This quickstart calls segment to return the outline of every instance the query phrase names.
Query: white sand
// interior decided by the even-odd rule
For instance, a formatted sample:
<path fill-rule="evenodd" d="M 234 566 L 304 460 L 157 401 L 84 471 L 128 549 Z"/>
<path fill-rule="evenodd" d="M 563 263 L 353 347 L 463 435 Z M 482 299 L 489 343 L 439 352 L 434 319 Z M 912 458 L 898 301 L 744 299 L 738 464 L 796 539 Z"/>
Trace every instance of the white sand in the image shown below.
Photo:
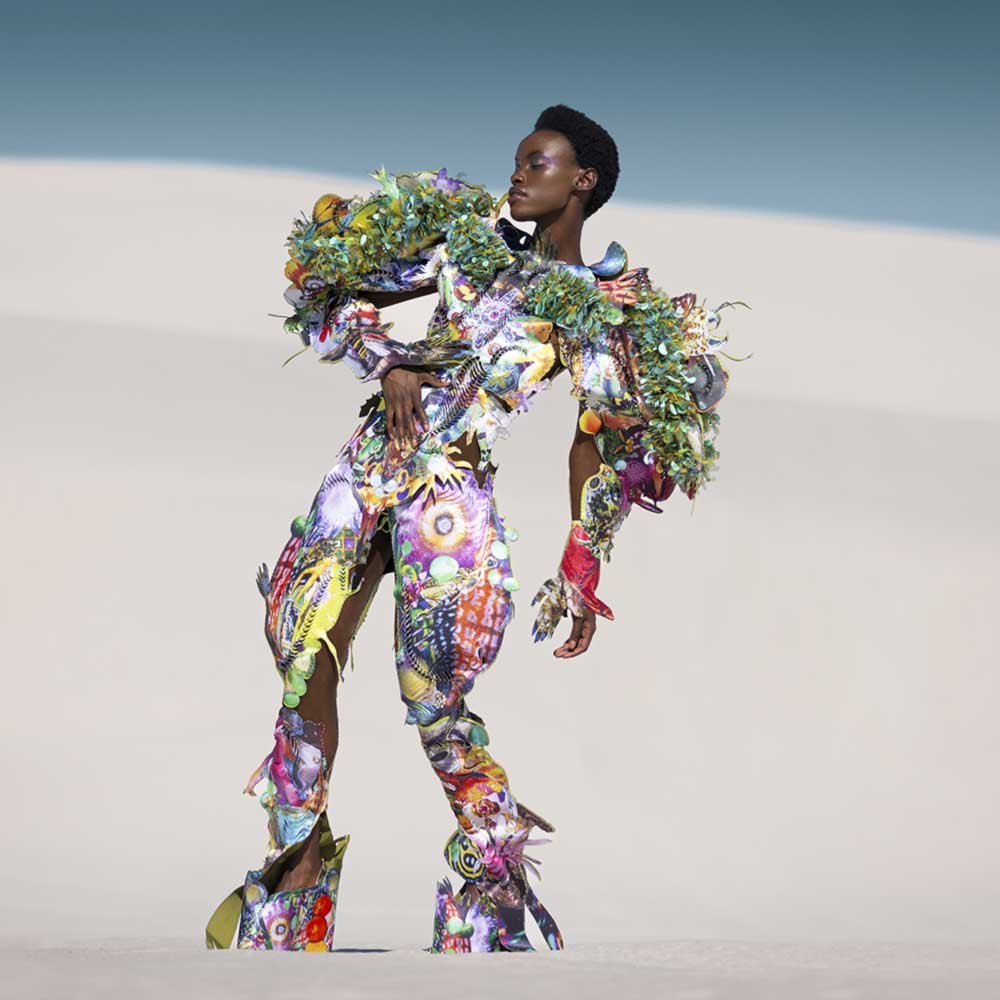
<path fill-rule="evenodd" d="M 5 974 L 0 996 L 62 998 L 120 997 L 171 1000 L 184 995 L 206 1000 L 333 996 L 347 1000 L 438 1000 L 443 996 L 503 1000 L 516 996 L 598 1000 L 619 996 L 664 1000 L 953 1000 L 994 1000 L 1000 981 L 1000 947 L 909 943 L 843 943 L 823 946 L 793 942 L 682 941 L 611 946 L 583 945 L 559 954 L 447 956 L 427 954 L 417 950 L 338 952 L 333 955 L 291 955 L 238 952 L 200 952 L 182 941 L 108 941 L 99 948 L 0 949 Z"/>
<path fill-rule="evenodd" d="M 830 943 L 848 940 L 995 940 L 1000 889 L 996 585 L 1000 396 L 989 381 L 1000 359 L 992 311 L 1000 241 L 747 214 L 676 211 L 610 203 L 585 229 L 585 258 L 595 261 L 614 237 L 670 291 L 749 301 L 754 309 L 724 312 L 732 353 L 756 355 L 734 371 L 722 418 L 720 474 L 695 505 L 676 497 L 660 518 L 637 510 L 623 529 L 601 591 L 616 613 L 585 657 L 564 664 L 530 641 L 531 594 L 555 566 L 568 520 L 565 456 L 574 423 L 567 382 L 557 381 L 499 450 L 498 504 L 522 536 L 512 555 L 523 589 L 498 662 L 472 695 L 517 795 L 557 825 L 556 842 L 543 848 L 541 893 L 577 954 L 539 960 L 573 996 L 589 996 L 628 967 L 639 996 L 648 975 L 669 976 L 678 996 L 802 996 L 802 992 L 701 992 L 665 943 L 646 966 L 623 943 L 700 940 L 710 956 L 714 939 Z M 297 342 L 281 334 L 283 240 L 291 217 L 322 191 L 370 191 L 371 180 L 174 166 L 5 162 L 0 162 L 0 322 L 4 345 L 3 642 L 7 692 L 2 741 L 6 796 L 0 848 L 9 862 L 0 903 L 0 936 L 35 945 L 182 938 L 195 949 L 213 905 L 262 859 L 265 813 L 239 790 L 269 746 L 280 690 L 261 634 L 263 605 L 252 582 L 258 561 L 274 562 L 292 517 L 304 511 L 368 392 L 345 371 L 302 358 L 281 369 Z M 378 997 L 429 939 L 433 891 L 452 818 L 399 704 L 391 658 L 391 589 L 387 580 L 356 645 L 357 668 L 342 692 L 342 743 L 333 777 L 333 829 L 351 833 L 337 926 L 339 947 L 405 949 L 399 956 L 350 956 L 345 966 Z M 199 996 L 217 996 L 241 956 L 137 957 L 124 951 L 114 966 L 129 983 L 157 968 L 175 986 L 189 973 L 214 977 Z M 102 961 L 74 951 L 16 958 L 19 975 L 101 976 Z M 402 336 L 419 336 L 431 305 L 426 299 L 387 312 Z M 614 949 L 606 981 L 591 970 L 599 943 Z"/>

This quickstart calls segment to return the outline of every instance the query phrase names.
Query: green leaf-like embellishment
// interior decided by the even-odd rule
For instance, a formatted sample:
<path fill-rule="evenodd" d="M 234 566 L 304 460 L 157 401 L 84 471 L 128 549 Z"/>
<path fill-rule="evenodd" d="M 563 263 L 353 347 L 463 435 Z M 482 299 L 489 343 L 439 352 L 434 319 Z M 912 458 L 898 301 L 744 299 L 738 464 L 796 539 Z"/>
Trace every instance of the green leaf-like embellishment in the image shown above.
<path fill-rule="evenodd" d="M 639 290 L 635 304 L 627 307 L 626 320 L 632 341 L 637 348 L 641 390 L 644 400 L 652 415 L 641 438 L 642 445 L 654 455 L 658 468 L 669 475 L 683 492 L 692 497 L 709 478 L 718 456 L 713 440 L 718 428 L 718 413 L 700 414 L 688 387 L 692 381 L 687 372 L 687 358 L 682 348 L 681 324 L 668 295 L 658 288 Z M 701 447 L 697 450 L 692 444 L 700 435 Z"/>
<path fill-rule="evenodd" d="M 446 234 L 449 256 L 459 270 L 478 286 L 483 287 L 493 279 L 497 271 L 513 262 L 514 258 L 502 237 L 490 226 L 487 220 L 479 216 L 468 214 L 459 217 L 448 228 Z"/>
<path fill-rule="evenodd" d="M 527 286 L 523 306 L 524 311 L 540 316 L 574 335 L 594 336 L 605 326 L 620 325 L 625 319 L 624 314 L 600 289 L 594 282 L 565 268 L 553 267 Z"/>
<path fill-rule="evenodd" d="M 391 176 L 382 168 L 371 175 L 382 185 L 380 190 L 368 196 L 351 199 L 346 209 L 325 233 L 320 233 L 318 225 L 310 218 L 296 219 L 286 242 L 291 260 L 307 269 L 310 275 L 320 278 L 341 291 L 352 291 L 360 287 L 364 277 L 395 259 L 416 259 L 417 252 L 437 240 L 455 220 L 465 215 L 490 215 L 494 209 L 493 197 L 483 187 L 462 181 L 455 191 L 436 183 L 437 175 L 431 170 Z"/>

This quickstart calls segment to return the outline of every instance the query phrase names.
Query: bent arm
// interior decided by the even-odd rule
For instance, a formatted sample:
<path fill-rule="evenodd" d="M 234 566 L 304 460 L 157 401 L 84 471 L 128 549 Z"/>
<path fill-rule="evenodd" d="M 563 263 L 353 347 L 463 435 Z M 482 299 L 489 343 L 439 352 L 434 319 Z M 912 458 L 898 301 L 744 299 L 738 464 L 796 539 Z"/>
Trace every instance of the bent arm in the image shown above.
<path fill-rule="evenodd" d="M 429 171 L 390 175 L 383 168 L 373 174 L 381 188 L 365 198 L 344 199 L 332 194 L 319 198 L 310 216 L 295 220 L 287 241 L 289 254 L 284 274 L 291 283 L 284 296 L 295 312 L 285 323 L 285 331 L 297 334 L 304 346 L 312 348 L 324 362 L 344 361 L 362 382 L 379 378 L 395 365 L 429 366 L 441 362 L 442 349 L 422 342 L 404 343 L 386 336 L 393 323 L 383 323 L 379 309 L 437 291 L 438 274 L 451 228 L 465 218 L 493 211 L 493 200 L 485 188 Z"/>
<path fill-rule="evenodd" d="M 323 297 L 305 308 L 296 303 L 296 318 L 285 325 L 286 329 L 297 334 L 305 348 L 312 348 L 322 362 L 331 363 L 344 362 L 360 381 L 370 381 L 379 378 L 395 365 L 411 363 L 417 344 L 412 345 L 389 338 L 388 331 L 394 324 L 383 322 L 378 308 L 366 297 L 349 295 Z"/>
<path fill-rule="evenodd" d="M 305 348 L 312 348 L 322 362 L 333 363 L 343 361 L 359 380 L 368 382 L 383 378 L 392 368 L 399 366 L 434 368 L 459 360 L 468 350 L 468 345 L 458 341 L 430 341 L 426 339 L 404 342 L 387 336 L 394 323 L 383 321 L 380 309 L 438 291 L 436 284 L 406 290 L 341 293 L 329 289 L 311 299 L 304 299 L 299 289 L 288 290 L 284 298 L 296 308 L 296 315 L 286 323 L 286 330 L 297 334 Z"/>
<path fill-rule="evenodd" d="M 438 289 L 435 283 L 425 287 L 421 287 L 404 291 L 370 291 L 365 293 L 364 297 L 380 310 L 405 301 L 437 293 Z"/>

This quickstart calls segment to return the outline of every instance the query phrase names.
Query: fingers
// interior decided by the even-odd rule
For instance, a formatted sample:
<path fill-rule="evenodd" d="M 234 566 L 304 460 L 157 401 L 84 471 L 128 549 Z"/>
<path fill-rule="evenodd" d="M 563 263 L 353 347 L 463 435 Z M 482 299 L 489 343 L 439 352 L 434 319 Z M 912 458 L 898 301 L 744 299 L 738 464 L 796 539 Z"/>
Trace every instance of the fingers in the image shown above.
<path fill-rule="evenodd" d="M 392 402 L 386 400 L 386 432 L 389 439 L 401 450 L 406 447 L 408 436 L 408 423 L 405 411 L 398 400 Z"/>
<path fill-rule="evenodd" d="M 395 409 L 386 397 L 385 404 L 385 425 L 387 438 L 391 441 L 395 439 Z"/>
<path fill-rule="evenodd" d="M 418 394 L 414 402 L 414 408 L 413 415 L 415 424 L 421 433 L 426 433 L 429 428 L 429 423 L 418 388 Z"/>
<path fill-rule="evenodd" d="M 429 430 L 430 424 L 422 399 L 421 386 L 427 384 L 436 387 L 450 386 L 450 380 L 424 372 L 415 373 L 396 368 L 390 371 L 383 381 L 383 396 L 385 400 L 386 433 L 399 449 L 416 446 L 420 436 Z"/>
<path fill-rule="evenodd" d="M 573 624 L 569 638 L 560 646 L 553 651 L 554 656 L 562 658 L 569 658 L 579 654 L 579 645 L 582 634 L 582 625 L 583 619 L 573 618 Z"/>
<path fill-rule="evenodd" d="M 560 647 L 553 651 L 553 655 L 562 658 L 571 658 L 584 652 L 589 648 L 596 630 L 596 621 L 592 614 L 581 618 L 573 617 L 573 625 L 570 636 Z"/>
<path fill-rule="evenodd" d="M 398 426 L 400 429 L 400 436 L 404 445 L 408 447 L 415 447 L 419 436 L 412 399 L 408 399 L 403 404 L 402 411 L 398 418 Z"/>
<path fill-rule="evenodd" d="M 415 444 L 416 436 L 414 429 L 412 401 L 407 394 L 385 389 L 384 393 L 385 403 L 385 423 L 387 437 L 401 450 L 407 447 L 411 441 Z"/>
<path fill-rule="evenodd" d="M 411 446 L 415 443 L 417 434 L 415 430 L 413 404 L 412 399 L 407 398 L 402 404 L 398 413 L 398 425 L 400 429 L 401 438 L 404 444 Z"/>

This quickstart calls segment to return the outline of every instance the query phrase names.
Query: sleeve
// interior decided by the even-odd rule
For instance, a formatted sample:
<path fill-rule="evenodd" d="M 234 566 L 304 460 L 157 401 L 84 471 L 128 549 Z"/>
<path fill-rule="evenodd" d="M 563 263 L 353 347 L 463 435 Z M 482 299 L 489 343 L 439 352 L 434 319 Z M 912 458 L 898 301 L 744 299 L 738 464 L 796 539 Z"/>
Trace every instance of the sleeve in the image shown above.
<path fill-rule="evenodd" d="M 379 311 L 364 294 L 373 291 L 407 291 L 435 284 L 444 246 L 452 225 L 473 216 L 489 215 L 496 209 L 492 198 L 483 187 L 448 177 L 445 170 L 390 175 L 382 168 L 372 175 L 381 188 L 365 198 L 344 199 L 328 193 L 317 200 L 310 217 L 297 219 L 287 240 L 289 259 L 284 272 L 291 283 L 284 297 L 295 313 L 285 321 L 285 331 L 297 334 L 304 347 L 313 349 L 325 363 L 343 361 L 362 382 L 380 378 L 392 365 L 436 363 L 442 348 L 421 342 L 405 343 L 386 336 L 393 323 L 383 323 Z"/>

